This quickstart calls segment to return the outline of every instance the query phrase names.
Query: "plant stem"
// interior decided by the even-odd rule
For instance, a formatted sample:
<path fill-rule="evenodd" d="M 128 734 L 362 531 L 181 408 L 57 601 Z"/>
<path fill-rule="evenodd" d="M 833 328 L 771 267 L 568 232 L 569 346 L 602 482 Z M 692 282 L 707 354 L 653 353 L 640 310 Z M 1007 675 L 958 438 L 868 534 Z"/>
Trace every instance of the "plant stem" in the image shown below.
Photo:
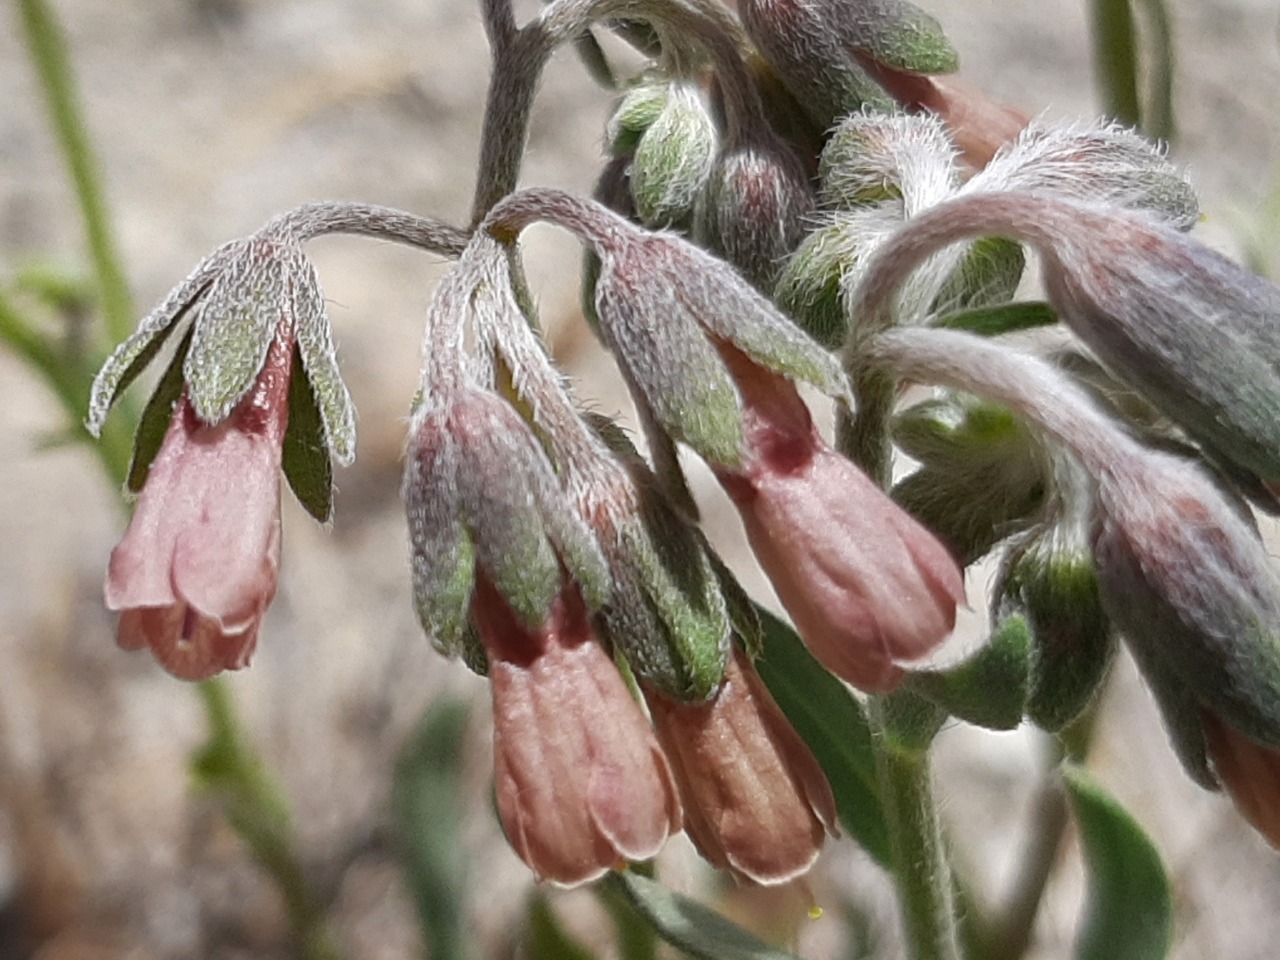
<path fill-rule="evenodd" d="M 1047 780 L 1040 787 L 1036 800 L 1035 818 L 1012 894 L 988 926 L 982 955 L 984 960 L 1022 960 L 1030 946 L 1036 917 L 1069 821 L 1068 800 L 1059 777 L 1053 774 L 1064 758 L 1078 764 L 1086 762 L 1106 692 L 1105 682 L 1091 706 L 1075 721 L 1060 733 L 1050 749 Z"/>
<path fill-rule="evenodd" d="M 194 760 L 194 773 L 208 788 L 219 795 L 220 807 L 237 834 L 246 842 L 254 859 L 272 878 L 283 899 L 300 957 L 304 960 L 340 960 L 342 955 L 325 922 L 324 910 L 307 885 L 304 871 L 292 840 L 289 808 L 263 761 L 246 739 L 227 685 L 222 679 L 211 679 L 197 685 L 211 729 L 210 739 Z"/>
<path fill-rule="evenodd" d="M 43 378 L 47 386 L 57 399 L 67 417 L 69 436 L 88 442 L 92 439 L 80 426 L 87 406 L 88 385 L 92 378 L 92 371 L 77 364 L 57 350 L 0 291 L 0 342 L 5 344 L 34 371 Z M 133 432 L 136 425 L 136 417 L 118 415 L 104 426 L 99 440 L 92 447 L 109 481 L 118 490 L 123 484 L 131 458 Z"/>
<path fill-rule="evenodd" d="M 867 711 L 879 793 L 890 838 L 892 871 L 898 893 L 909 960 L 960 960 L 951 871 L 933 798 L 928 750 L 935 728 L 926 716 L 902 725 L 900 711 L 889 710 L 890 697 L 870 696 Z M 856 342 L 846 347 L 845 357 L 858 406 L 855 414 L 841 409 L 836 441 L 842 453 L 863 468 L 885 490 L 892 480 L 892 450 L 889 429 L 896 391 L 896 380 L 882 369 L 860 364 Z"/>
<path fill-rule="evenodd" d="M 1138 91 L 1136 37 L 1130 0 L 1092 0 L 1092 32 L 1095 76 L 1106 113 L 1125 124 L 1136 127 L 1141 125 L 1141 111 Z"/>
<path fill-rule="evenodd" d="M 952 881 L 932 791 L 928 751 L 899 741 L 886 714 L 884 697 L 872 697 L 867 711 L 872 728 L 878 782 L 891 842 L 893 871 L 902 913 L 909 960 L 959 960 Z"/>
<path fill-rule="evenodd" d="M 76 193 L 98 285 L 108 338 L 113 342 L 123 339 L 131 330 L 134 316 L 128 287 L 116 248 L 96 162 L 81 113 L 65 38 L 53 10 L 45 0 L 19 0 L 25 37 L 45 98 L 50 121 Z"/>

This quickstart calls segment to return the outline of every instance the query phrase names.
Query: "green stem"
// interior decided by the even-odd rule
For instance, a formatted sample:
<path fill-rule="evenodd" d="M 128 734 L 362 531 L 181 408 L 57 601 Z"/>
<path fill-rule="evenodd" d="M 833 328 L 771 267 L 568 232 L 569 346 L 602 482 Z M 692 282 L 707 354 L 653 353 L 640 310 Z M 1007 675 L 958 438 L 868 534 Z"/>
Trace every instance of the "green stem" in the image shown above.
<path fill-rule="evenodd" d="M 1144 22 L 1144 31 L 1149 39 L 1145 46 L 1149 67 L 1149 85 L 1143 130 L 1150 137 L 1168 142 L 1176 137 L 1176 126 L 1173 102 L 1173 89 L 1175 77 L 1175 51 L 1172 26 L 1164 0 L 1136 0 Z"/>
<path fill-rule="evenodd" d="M 194 762 L 196 776 L 219 797 L 221 809 L 256 861 L 270 875 L 283 898 L 285 909 L 293 930 L 299 956 L 305 960 L 339 960 L 343 956 L 326 924 L 323 908 L 306 884 L 305 873 L 293 844 L 289 809 L 278 786 L 270 775 L 262 759 L 250 745 L 236 715 L 234 701 L 224 680 L 212 679 L 198 685 L 211 733 L 209 741 Z"/>
<path fill-rule="evenodd" d="M 933 796 L 928 751 L 916 744 L 904 742 L 896 733 L 884 697 L 872 697 L 867 714 L 872 727 L 878 782 L 890 836 L 894 879 L 897 887 L 909 960 L 959 960 L 953 885 Z"/>
<path fill-rule="evenodd" d="M 67 418 L 70 435 L 90 443 L 107 477 L 117 490 L 123 485 L 132 453 L 132 438 L 137 417 L 118 415 L 105 425 L 99 440 L 95 442 L 81 426 L 88 400 L 88 386 L 92 379 L 93 371 L 61 354 L 0 291 L 0 340 L 41 377 L 57 399 Z"/>
<path fill-rule="evenodd" d="M 1136 37 L 1130 0 L 1092 0 L 1092 33 L 1095 76 L 1106 113 L 1121 122 L 1136 127 L 1141 124 L 1141 111 L 1138 90 Z"/>
<path fill-rule="evenodd" d="M 890 839 L 893 872 L 910 960 L 960 960 L 952 874 L 933 797 L 928 749 L 939 718 L 931 707 L 908 693 L 869 698 L 868 709 L 878 788 Z M 841 452 L 860 465 L 885 490 L 892 480 L 892 448 L 889 425 L 896 394 L 896 380 L 889 374 L 853 362 L 850 377 L 856 401 L 856 413 L 841 409 L 836 438 Z"/>
<path fill-rule="evenodd" d="M 123 339 L 131 331 L 134 317 L 131 299 L 114 240 L 96 162 L 81 113 L 65 37 L 52 8 L 43 0 L 19 0 L 25 37 L 45 98 L 51 124 L 74 186 L 97 279 L 108 337 L 113 342 Z"/>
<path fill-rule="evenodd" d="M 1036 918 L 1070 819 L 1067 797 L 1058 776 L 1053 773 L 1064 759 L 1083 766 L 1089 753 L 1106 689 L 1104 684 L 1093 704 L 1075 721 L 1060 733 L 1051 748 L 1048 766 L 1050 775 L 1039 789 L 1033 828 L 1025 846 L 1013 892 L 1001 910 L 988 926 L 984 939 L 983 960 L 1022 960 L 1030 947 Z"/>
<path fill-rule="evenodd" d="M 852 413 L 842 406 L 839 412 L 837 422 L 837 444 L 842 453 L 856 463 L 885 490 L 892 485 L 892 461 L 893 451 L 890 432 L 890 420 L 896 398 L 897 385 L 893 376 L 883 371 L 868 368 L 853 370 L 850 380 L 856 406 Z"/>

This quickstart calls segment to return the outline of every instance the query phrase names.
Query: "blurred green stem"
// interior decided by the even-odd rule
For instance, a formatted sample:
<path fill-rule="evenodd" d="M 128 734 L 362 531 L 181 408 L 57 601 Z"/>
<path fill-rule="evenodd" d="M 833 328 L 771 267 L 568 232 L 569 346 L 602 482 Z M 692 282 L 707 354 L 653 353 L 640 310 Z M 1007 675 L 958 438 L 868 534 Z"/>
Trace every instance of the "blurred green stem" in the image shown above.
<path fill-rule="evenodd" d="M 221 678 L 202 682 L 198 687 L 210 725 L 210 739 L 194 759 L 193 770 L 199 781 L 219 799 L 220 808 L 238 835 L 244 840 L 257 863 L 270 875 L 282 897 L 294 934 L 299 955 L 304 960 L 338 960 L 343 957 L 328 929 L 323 908 L 309 889 L 292 838 L 290 811 L 283 796 L 261 758 L 248 744 L 227 685 Z"/>
<path fill-rule="evenodd" d="M 1091 706 L 1050 743 L 1047 767 L 1049 775 L 1037 794 L 1033 826 L 1025 846 L 1012 894 L 997 915 L 990 921 L 984 936 L 983 960 L 1022 960 L 1030 947 L 1036 918 L 1069 821 L 1068 799 L 1059 778 L 1053 774 L 1064 759 L 1082 765 L 1088 756 L 1106 688 L 1105 684 Z"/>
<path fill-rule="evenodd" d="M 69 172 L 80 207 L 90 254 L 97 278 L 108 339 L 113 342 L 123 339 L 132 329 L 134 316 L 127 284 L 116 248 L 96 162 L 81 113 L 65 37 L 53 11 L 45 0 L 19 0 L 24 36 L 44 94 L 50 122 Z"/>
<path fill-rule="evenodd" d="M 928 747 L 928 719 L 923 719 L 923 729 L 907 729 L 901 737 L 887 697 L 870 697 L 867 716 L 872 729 L 878 783 L 891 842 L 893 870 L 910 960 L 956 960 L 960 958 L 951 872 L 932 789 Z M 907 727 L 917 727 L 921 721 L 908 721 Z"/>
<path fill-rule="evenodd" d="M 1092 0 L 1092 33 L 1095 77 L 1103 103 L 1103 109 L 1110 117 L 1137 128 L 1141 123 L 1141 110 L 1138 90 L 1136 37 L 1131 0 Z"/>
<path fill-rule="evenodd" d="M 71 357 L 66 356 L 51 344 L 48 337 L 39 332 L 0 289 L 0 341 L 5 344 L 36 373 L 42 377 L 66 415 L 70 436 L 90 443 L 110 483 L 118 490 L 122 488 L 132 453 L 132 439 L 136 418 L 119 414 L 105 424 L 100 438 L 95 444 L 81 425 L 87 409 L 88 391 L 93 372 Z"/>
<path fill-rule="evenodd" d="M 134 315 L 127 283 L 115 245 L 111 220 L 77 94 L 65 36 L 51 7 L 43 0 L 18 0 L 23 32 L 45 99 L 48 115 L 79 203 L 104 321 L 102 349 L 77 350 L 72 335 L 57 347 L 0 292 L 0 339 L 45 380 L 68 416 L 75 437 L 90 442 L 89 434 L 78 428 L 85 415 L 94 368 L 105 350 L 131 333 Z M 280 790 L 239 724 L 228 687 L 218 679 L 198 685 L 212 738 L 195 762 L 206 783 L 220 794 L 223 813 L 280 890 L 303 960 L 339 960 L 340 954 L 324 922 L 323 909 L 309 890 L 292 840 L 289 810 Z M 138 417 L 134 406 L 120 403 L 94 447 L 106 475 L 117 490 L 121 488 L 128 469 Z"/>

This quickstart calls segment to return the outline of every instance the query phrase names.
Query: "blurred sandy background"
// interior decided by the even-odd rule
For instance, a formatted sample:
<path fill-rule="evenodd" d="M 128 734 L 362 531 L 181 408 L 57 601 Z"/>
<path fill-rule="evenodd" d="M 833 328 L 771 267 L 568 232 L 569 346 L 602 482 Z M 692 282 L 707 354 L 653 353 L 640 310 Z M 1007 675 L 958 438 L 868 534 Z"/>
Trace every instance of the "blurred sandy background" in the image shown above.
<path fill-rule="evenodd" d="M 287 957 L 279 903 L 208 804 L 190 795 L 184 762 L 204 733 L 195 695 L 143 656 L 115 650 L 112 621 L 100 608 L 100 579 L 122 516 L 85 451 L 36 449 L 58 418 L 51 400 L 10 356 L 0 355 L 0 957 Z M 461 222 L 469 207 L 488 59 L 478 15 L 469 0 L 59 0 L 140 313 L 146 310 L 209 249 L 299 202 L 333 197 L 391 204 Z M 283 579 L 253 667 L 232 683 L 252 729 L 290 793 L 308 866 L 332 903 L 337 930 L 353 959 L 420 956 L 415 921 L 384 842 L 388 777 L 398 745 L 431 698 L 446 688 L 484 699 L 483 683 L 432 654 L 411 618 L 398 487 L 404 416 L 415 386 L 421 318 L 440 262 L 366 240 L 322 239 L 311 246 L 330 305 L 346 375 L 360 411 L 359 461 L 341 475 L 334 529 L 318 529 L 286 495 Z M 1239 823 L 1225 802 L 1198 792 L 1176 766 L 1148 699 L 1125 664 L 1111 692 L 1094 768 L 1153 833 L 1178 887 L 1178 958 L 1274 958 L 1280 937 L 1280 860 Z M 1210 217 L 1200 232 L 1230 250 L 1253 225 L 1278 170 L 1280 63 L 1275 0 L 1176 0 L 1170 4 L 1179 46 L 1177 158 L 1189 166 Z M 962 54 L 967 79 L 1032 111 L 1060 117 L 1095 114 L 1082 0 L 927 0 Z M 16 3 L 0 7 L 0 272 L 37 259 L 83 265 L 79 225 L 18 34 Z M 939 789 L 962 850 L 991 896 L 1008 883 L 1037 761 L 1031 738 L 954 729 L 943 734 Z M 551 65 L 538 103 L 524 182 L 589 189 L 609 103 L 567 52 Z M 606 411 L 621 408 L 620 390 L 576 317 L 577 252 L 562 236 L 531 234 L 531 272 L 559 353 Z M 463 838 L 478 880 L 469 916 L 498 956 L 528 878 L 482 811 Z M 817 891 L 851 888 L 882 927 L 889 909 L 884 880 L 847 841 L 828 853 Z M 1040 916 L 1040 958 L 1067 957 L 1081 894 L 1079 868 L 1068 864 Z M 487 808 L 488 751 L 483 720 L 475 725 L 469 787 L 477 811 Z M 814 960 L 841 955 L 838 923 L 809 924 L 796 947 Z M 712 498 L 707 511 L 720 543 L 737 542 L 732 512 Z M 697 869 L 676 844 L 670 878 L 692 884 Z"/>

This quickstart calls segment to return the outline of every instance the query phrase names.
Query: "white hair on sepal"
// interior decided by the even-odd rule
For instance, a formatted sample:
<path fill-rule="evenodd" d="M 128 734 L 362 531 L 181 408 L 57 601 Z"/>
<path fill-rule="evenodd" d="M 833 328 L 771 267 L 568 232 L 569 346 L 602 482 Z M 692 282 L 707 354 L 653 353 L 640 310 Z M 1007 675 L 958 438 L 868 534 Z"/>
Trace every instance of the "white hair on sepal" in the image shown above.
<path fill-rule="evenodd" d="M 960 193 L 1014 191 L 1049 192 L 1088 202 L 1145 212 L 1179 229 L 1189 229 L 1199 218 L 1199 205 L 1194 191 L 1183 172 L 1168 159 L 1166 148 L 1143 137 L 1140 133 L 1117 122 L 1103 119 L 1058 124 L 1036 119 L 961 188 Z"/>
<path fill-rule="evenodd" d="M 821 194 L 824 204 L 840 208 L 882 202 L 892 197 L 901 197 L 904 215 L 908 217 L 951 196 L 960 185 L 960 170 L 957 162 L 958 152 L 941 121 L 931 114 L 880 113 L 865 109 L 848 117 L 838 125 L 822 154 L 820 166 Z"/>

